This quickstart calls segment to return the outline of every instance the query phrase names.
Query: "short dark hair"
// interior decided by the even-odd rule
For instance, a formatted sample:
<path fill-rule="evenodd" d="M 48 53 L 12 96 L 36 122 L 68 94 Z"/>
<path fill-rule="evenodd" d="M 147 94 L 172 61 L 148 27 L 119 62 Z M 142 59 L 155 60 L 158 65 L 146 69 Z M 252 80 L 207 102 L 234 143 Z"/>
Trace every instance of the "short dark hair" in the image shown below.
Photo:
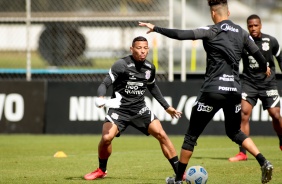
<path fill-rule="evenodd" d="M 227 0 L 208 0 L 208 4 L 210 7 L 221 4 L 224 5 L 228 4 L 227 3 Z"/>
<path fill-rule="evenodd" d="M 132 42 L 132 46 L 134 46 L 134 43 L 137 41 L 147 41 L 147 39 L 146 38 L 142 36 L 137 36 L 139 37 L 134 38 Z"/>
<path fill-rule="evenodd" d="M 259 19 L 261 21 L 260 17 L 257 15 L 255 14 L 250 15 L 247 19 L 247 24 L 249 20 L 255 19 Z"/>

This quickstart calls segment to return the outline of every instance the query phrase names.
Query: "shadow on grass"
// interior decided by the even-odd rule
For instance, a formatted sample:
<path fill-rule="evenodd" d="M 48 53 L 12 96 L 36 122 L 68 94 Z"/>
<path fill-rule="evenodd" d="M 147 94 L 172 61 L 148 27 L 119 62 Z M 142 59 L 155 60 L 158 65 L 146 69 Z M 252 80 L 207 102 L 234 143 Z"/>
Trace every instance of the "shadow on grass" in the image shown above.
<path fill-rule="evenodd" d="M 220 160 L 224 160 L 228 161 L 228 158 L 226 157 L 205 157 L 207 156 L 203 157 L 199 157 L 195 156 L 194 158 L 193 156 L 190 158 L 197 159 L 207 159 Z M 248 160 L 254 160 L 254 158 L 249 158 L 248 156 Z"/>
<path fill-rule="evenodd" d="M 80 176 L 76 177 L 67 177 L 64 179 L 69 180 L 85 180 L 83 176 Z"/>
<path fill-rule="evenodd" d="M 137 177 L 125 177 L 119 178 L 109 177 L 107 176 L 106 180 L 113 180 L 118 183 L 119 180 L 122 181 L 126 182 L 126 180 L 130 180 L 130 181 L 134 180 L 136 181 L 141 178 Z M 68 180 L 77 181 L 81 180 L 86 181 L 83 176 L 79 176 L 75 177 L 67 177 L 64 179 Z M 149 179 L 150 181 L 143 182 L 143 181 L 140 183 L 145 184 L 153 184 L 160 183 L 160 179 L 156 179 L 158 178 L 154 179 Z M 97 179 L 97 181 L 100 180 L 104 180 L 104 178 L 100 179 Z"/>

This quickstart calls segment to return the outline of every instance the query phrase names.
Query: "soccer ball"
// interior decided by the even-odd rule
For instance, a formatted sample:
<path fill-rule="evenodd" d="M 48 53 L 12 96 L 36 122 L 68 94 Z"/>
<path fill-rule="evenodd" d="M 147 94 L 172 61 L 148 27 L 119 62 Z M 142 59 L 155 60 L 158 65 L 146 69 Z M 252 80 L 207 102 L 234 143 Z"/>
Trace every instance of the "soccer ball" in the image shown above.
<path fill-rule="evenodd" d="M 208 179 L 208 173 L 204 167 L 200 166 L 192 166 L 186 171 L 185 176 L 186 178 L 185 179 L 187 184 L 206 184 Z"/>

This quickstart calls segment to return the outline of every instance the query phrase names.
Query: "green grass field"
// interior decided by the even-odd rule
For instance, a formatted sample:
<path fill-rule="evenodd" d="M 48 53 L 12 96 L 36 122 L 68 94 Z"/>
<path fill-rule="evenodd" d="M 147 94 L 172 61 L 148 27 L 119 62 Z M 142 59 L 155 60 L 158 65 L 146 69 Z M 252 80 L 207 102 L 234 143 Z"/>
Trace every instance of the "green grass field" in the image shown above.
<path fill-rule="evenodd" d="M 126 183 L 160 184 L 165 183 L 165 177 L 174 174 L 168 162 L 162 154 L 158 143 L 153 137 L 124 135 L 113 140 L 113 153 L 108 162 L 108 176 L 104 179 L 93 181 L 84 181 L 83 175 L 97 168 L 98 164 L 97 159 L 97 146 L 100 139 L 100 135 L 29 135 L 1 134 L 0 139 L 1 150 L 0 157 L 0 183 L 11 184 L 22 183 L 35 184 L 44 183 L 48 184 L 57 183 L 75 183 L 128 184 Z M 261 177 L 260 167 L 255 159 L 251 155 L 249 161 L 232 163 L 228 162 L 228 157 L 235 155 L 238 150 L 237 146 L 226 137 L 222 136 L 202 136 L 199 139 L 189 166 L 196 165 L 201 165 L 205 167 L 209 174 L 208 184 L 251 184 L 260 183 Z M 253 139 L 261 151 L 274 165 L 274 169 L 273 180 L 269 183 L 278 184 L 282 183 L 282 153 L 278 148 L 278 139 L 275 137 L 253 137 Z M 170 136 L 178 152 L 182 144 L 183 136 Z M 68 157 L 64 158 L 54 158 L 53 155 L 58 151 L 64 151 Z"/>

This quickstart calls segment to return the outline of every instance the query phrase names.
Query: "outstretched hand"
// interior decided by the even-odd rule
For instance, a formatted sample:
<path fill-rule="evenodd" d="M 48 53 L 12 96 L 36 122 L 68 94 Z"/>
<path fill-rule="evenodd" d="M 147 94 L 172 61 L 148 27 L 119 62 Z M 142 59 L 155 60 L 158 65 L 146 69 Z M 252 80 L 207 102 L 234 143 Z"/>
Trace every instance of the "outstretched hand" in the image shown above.
<path fill-rule="evenodd" d="M 174 118 L 179 119 L 181 116 L 182 112 L 178 111 L 172 107 L 168 107 L 170 108 L 166 109 L 166 112 L 171 115 L 172 119 Z"/>
<path fill-rule="evenodd" d="M 139 22 L 139 26 L 146 27 L 150 29 L 147 31 L 147 35 L 148 34 L 152 32 L 154 32 L 154 30 L 153 30 L 155 26 L 156 25 L 154 25 L 150 23 Z"/>

